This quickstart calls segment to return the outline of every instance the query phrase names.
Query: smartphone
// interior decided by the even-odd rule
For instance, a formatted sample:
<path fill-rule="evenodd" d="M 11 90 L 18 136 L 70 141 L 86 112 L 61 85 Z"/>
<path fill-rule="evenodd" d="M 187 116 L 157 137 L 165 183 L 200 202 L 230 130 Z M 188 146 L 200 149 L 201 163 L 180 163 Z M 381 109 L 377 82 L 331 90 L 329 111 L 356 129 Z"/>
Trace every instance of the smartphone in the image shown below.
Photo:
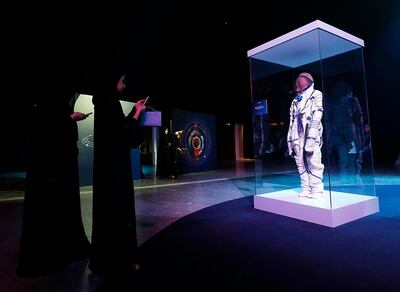
<path fill-rule="evenodd" d="M 147 96 L 143 104 L 144 105 L 146 105 L 147 101 L 149 98 L 149 96 Z"/>

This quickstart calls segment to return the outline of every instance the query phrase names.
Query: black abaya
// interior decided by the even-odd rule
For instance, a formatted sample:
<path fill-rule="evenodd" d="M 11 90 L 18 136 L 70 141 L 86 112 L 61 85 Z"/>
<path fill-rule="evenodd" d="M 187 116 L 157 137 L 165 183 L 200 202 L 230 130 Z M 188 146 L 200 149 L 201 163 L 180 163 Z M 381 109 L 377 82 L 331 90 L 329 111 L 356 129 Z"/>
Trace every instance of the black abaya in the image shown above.
<path fill-rule="evenodd" d="M 89 256 L 90 244 L 85 234 L 81 215 L 78 168 L 77 129 L 77 125 L 70 117 L 70 113 L 67 104 L 60 106 L 48 106 L 41 104 L 33 107 L 30 119 L 30 134 L 28 146 L 28 160 L 20 250 L 17 274 L 22 277 L 41 276 L 61 269 L 76 261 Z"/>
<path fill-rule="evenodd" d="M 128 271 L 137 260 L 137 245 L 135 212 L 134 193 L 130 154 L 131 148 L 138 148 L 143 140 L 144 133 L 142 129 L 132 117 L 133 112 L 128 117 L 124 116 L 121 105 L 114 92 L 110 91 L 103 91 L 94 96 L 93 102 L 95 106 L 94 155 L 93 207 L 92 254 L 89 267 L 92 271 L 105 275 L 118 274 Z"/>

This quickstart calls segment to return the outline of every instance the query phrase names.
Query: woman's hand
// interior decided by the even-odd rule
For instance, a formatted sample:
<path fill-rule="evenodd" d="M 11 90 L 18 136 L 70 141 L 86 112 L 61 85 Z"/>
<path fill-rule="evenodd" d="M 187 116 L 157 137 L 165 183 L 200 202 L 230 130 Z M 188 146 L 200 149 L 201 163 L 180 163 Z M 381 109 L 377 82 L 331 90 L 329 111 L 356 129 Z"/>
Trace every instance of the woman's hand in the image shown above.
<path fill-rule="evenodd" d="M 85 119 L 91 114 L 86 114 L 79 112 L 75 112 L 70 115 L 70 116 L 73 121 L 80 121 Z"/>
<path fill-rule="evenodd" d="M 136 111 L 134 116 L 132 117 L 137 120 L 138 120 L 140 115 L 144 110 L 145 112 L 146 107 L 145 106 L 145 99 L 142 99 L 135 103 Z"/>

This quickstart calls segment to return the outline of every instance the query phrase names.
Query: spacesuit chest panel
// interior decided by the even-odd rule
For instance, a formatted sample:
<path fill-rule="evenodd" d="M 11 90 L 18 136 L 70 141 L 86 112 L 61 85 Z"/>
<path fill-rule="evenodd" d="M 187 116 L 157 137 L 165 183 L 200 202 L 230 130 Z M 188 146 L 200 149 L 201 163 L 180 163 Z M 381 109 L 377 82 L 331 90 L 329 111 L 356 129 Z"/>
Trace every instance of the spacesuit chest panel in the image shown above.
<path fill-rule="evenodd" d="M 309 98 L 305 98 L 300 102 L 295 101 L 294 112 L 294 118 L 295 118 L 298 125 L 299 126 L 301 126 L 304 130 L 307 121 L 307 117 L 309 120 L 311 117 L 311 111 L 312 107 L 311 104 L 312 102 L 311 97 L 312 99 L 311 95 Z M 302 125 L 300 125 L 300 121 Z"/>
<path fill-rule="evenodd" d="M 316 96 L 320 93 L 312 88 L 311 90 L 306 91 L 301 100 L 294 99 L 291 106 L 291 124 L 289 128 L 288 138 L 288 142 L 294 144 L 303 144 L 307 123 L 311 123 L 313 116 L 313 111 L 316 111 L 318 107 L 317 102 Z M 316 142 L 320 142 L 319 136 L 317 137 Z M 322 135 L 322 125 L 320 128 Z"/>

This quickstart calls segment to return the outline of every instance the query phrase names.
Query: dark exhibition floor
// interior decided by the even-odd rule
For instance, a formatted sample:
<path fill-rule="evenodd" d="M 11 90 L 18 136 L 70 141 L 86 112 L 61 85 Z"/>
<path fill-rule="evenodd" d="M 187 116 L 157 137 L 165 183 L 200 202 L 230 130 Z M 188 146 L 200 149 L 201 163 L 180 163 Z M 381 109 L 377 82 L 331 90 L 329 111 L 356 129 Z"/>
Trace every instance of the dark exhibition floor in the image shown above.
<path fill-rule="evenodd" d="M 174 180 L 146 179 L 135 182 L 135 190 L 138 233 L 142 262 L 140 272 L 128 278 L 114 279 L 96 278 L 87 267 L 87 260 L 77 263 L 64 270 L 43 278 L 21 279 L 16 277 L 15 273 L 22 216 L 23 190 L 1 190 L 0 195 L 0 234 L 1 238 L 0 263 L 0 291 L 171 291 L 216 290 L 224 291 L 400 291 L 399 273 L 400 269 L 400 179 L 398 170 L 378 170 L 376 174 L 376 190 L 379 197 L 381 212 L 334 228 L 326 227 L 253 209 L 254 179 L 254 169 L 251 161 L 227 166 L 219 170 L 183 175 Z M 91 188 L 87 187 L 81 190 L 82 213 L 86 231 L 90 239 L 91 221 Z M 270 182 L 274 180 L 276 174 L 270 176 Z"/>

